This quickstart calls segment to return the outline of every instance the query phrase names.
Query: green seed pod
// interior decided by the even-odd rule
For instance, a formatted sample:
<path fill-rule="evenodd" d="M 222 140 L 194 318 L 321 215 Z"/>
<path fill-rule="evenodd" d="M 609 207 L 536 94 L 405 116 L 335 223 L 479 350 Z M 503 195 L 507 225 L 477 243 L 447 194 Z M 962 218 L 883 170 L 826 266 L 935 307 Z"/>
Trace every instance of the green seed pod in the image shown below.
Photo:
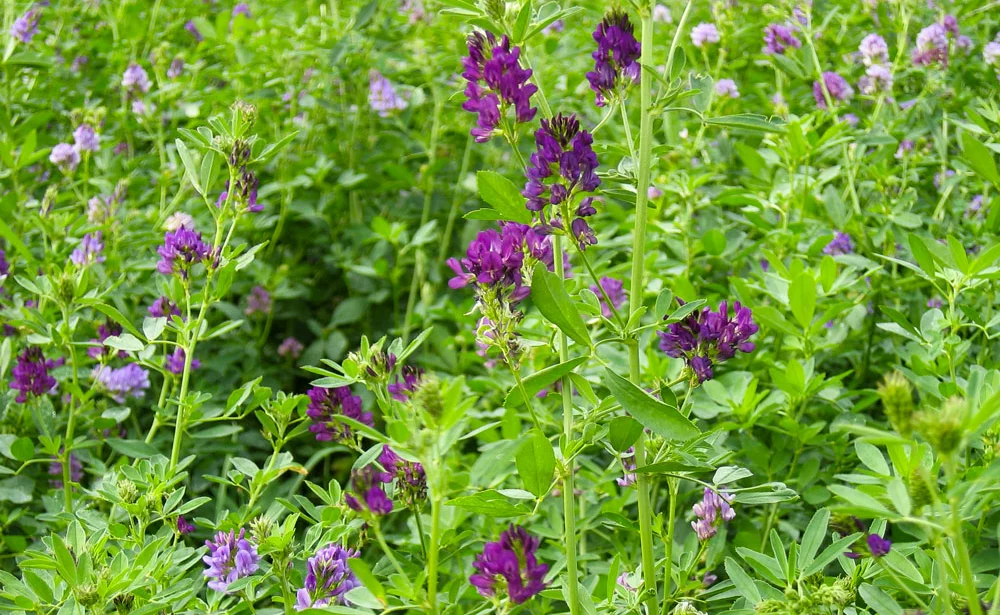
<path fill-rule="evenodd" d="M 895 371 L 886 376 L 877 389 L 886 416 L 896 431 L 907 437 L 912 431 L 912 418 L 914 410 L 913 391 L 911 384 L 901 372 Z"/>

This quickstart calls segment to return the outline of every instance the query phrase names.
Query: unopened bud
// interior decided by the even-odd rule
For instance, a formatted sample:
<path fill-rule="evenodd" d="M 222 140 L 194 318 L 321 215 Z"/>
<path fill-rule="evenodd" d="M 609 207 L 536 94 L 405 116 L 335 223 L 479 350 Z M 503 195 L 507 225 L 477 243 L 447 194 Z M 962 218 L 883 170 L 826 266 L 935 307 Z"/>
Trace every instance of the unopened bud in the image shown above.
<path fill-rule="evenodd" d="M 967 406 L 964 400 L 958 397 L 952 397 L 944 402 L 938 411 L 926 410 L 919 414 L 918 429 L 921 434 L 939 454 L 948 456 L 958 449 L 963 440 Z"/>
<path fill-rule="evenodd" d="M 912 386 L 903 374 L 897 370 L 886 376 L 877 389 L 886 416 L 896 431 L 902 435 L 907 436 L 912 432 L 912 418 L 914 409 L 913 392 Z"/>
<path fill-rule="evenodd" d="M 139 494 L 136 485 L 131 480 L 127 479 L 122 479 L 117 482 L 117 492 L 119 497 L 128 504 L 133 504 L 139 500 Z"/>

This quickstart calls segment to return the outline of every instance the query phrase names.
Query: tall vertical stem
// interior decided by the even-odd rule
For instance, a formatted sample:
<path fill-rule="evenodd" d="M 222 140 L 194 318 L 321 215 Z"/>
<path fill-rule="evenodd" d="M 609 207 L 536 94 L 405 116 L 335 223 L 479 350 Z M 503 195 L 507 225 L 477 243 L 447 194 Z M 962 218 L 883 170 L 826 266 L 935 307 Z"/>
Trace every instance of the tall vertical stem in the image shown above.
<path fill-rule="evenodd" d="M 575 519 L 575 465 L 572 455 L 567 455 L 565 461 L 565 475 L 563 489 L 564 538 L 566 546 L 569 606 L 571 615 L 579 615 L 581 608 L 578 594 L 579 582 L 579 574 L 577 564 L 577 535 Z M 574 423 L 572 401 L 572 387 L 568 374 L 562 378 L 563 429 L 565 446 L 564 454 L 572 451 Z M 553 235 L 553 245 L 555 272 L 561 283 L 565 278 L 565 266 L 560 235 Z M 561 364 L 568 360 L 568 340 L 566 334 L 559 331 L 559 355 Z M 530 400 L 526 399 L 525 403 L 530 405 Z"/>
<path fill-rule="evenodd" d="M 630 305 L 633 314 L 643 306 L 645 245 L 647 220 L 647 202 L 650 177 L 652 134 L 652 118 L 650 113 L 652 76 L 649 67 L 653 66 L 653 27 L 652 14 L 649 6 L 643 6 L 641 17 L 641 64 L 640 101 L 641 111 L 637 176 L 635 222 L 633 234 Z M 658 613 L 658 599 L 655 578 L 649 474 L 637 472 L 638 507 L 640 531 L 643 578 L 643 588 L 646 595 L 648 614 Z M 639 341 L 634 337 L 629 344 L 629 379 L 636 385 L 641 385 Z M 646 465 L 645 437 L 642 433 L 635 445 L 635 458 L 638 469 Z"/>

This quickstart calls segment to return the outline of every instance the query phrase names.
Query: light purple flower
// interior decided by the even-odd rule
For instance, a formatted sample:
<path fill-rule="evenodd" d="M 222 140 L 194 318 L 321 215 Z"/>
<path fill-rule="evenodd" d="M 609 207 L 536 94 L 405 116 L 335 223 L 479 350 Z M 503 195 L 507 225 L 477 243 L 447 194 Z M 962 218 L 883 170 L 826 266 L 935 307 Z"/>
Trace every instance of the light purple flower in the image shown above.
<path fill-rule="evenodd" d="M 72 253 L 70 259 L 72 263 L 78 266 L 86 266 L 91 264 L 104 262 L 105 258 L 103 254 L 104 244 L 102 241 L 102 231 L 98 231 L 85 235 L 78 246 Z"/>
<path fill-rule="evenodd" d="M 896 152 L 894 156 L 897 159 L 901 159 L 914 150 L 915 145 L 914 141 L 907 139 L 903 139 L 899 144 Z"/>
<path fill-rule="evenodd" d="M 50 162 L 59 167 L 63 172 L 70 173 L 74 171 L 80 163 L 80 151 L 75 147 L 67 143 L 60 143 L 52 148 L 49 158 Z"/>
<path fill-rule="evenodd" d="M 202 35 L 193 21 L 189 20 L 189 21 L 185 23 L 184 28 L 197 42 L 201 42 L 204 40 Z"/>
<path fill-rule="evenodd" d="M 872 95 L 878 93 L 891 93 L 893 85 L 893 76 L 889 67 L 878 64 L 873 64 L 867 68 L 866 73 L 859 81 L 859 88 L 864 95 Z"/>
<path fill-rule="evenodd" d="M 715 83 L 714 92 L 717 96 L 728 97 L 734 99 L 739 98 L 740 94 L 736 83 L 731 79 L 721 79 Z"/>
<path fill-rule="evenodd" d="M 652 15 L 654 22 L 665 23 L 669 24 L 672 23 L 672 16 L 669 7 L 662 4 L 658 4 L 653 7 Z"/>
<path fill-rule="evenodd" d="M 84 151 L 97 152 L 100 146 L 100 139 L 94 128 L 88 124 L 81 124 L 74 132 L 73 134 L 76 147 L 80 152 Z"/>
<path fill-rule="evenodd" d="M 376 70 L 372 69 L 369 73 L 369 80 L 370 84 L 368 100 L 372 110 L 377 112 L 380 117 L 387 117 L 392 113 L 396 111 L 401 111 L 407 107 L 407 102 L 399 96 L 391 82 Z"/>
<path fill-rule="evenodd" d="M 168 78 L 172 79 L 176 79 L 182 75 L 184 67 L 184 63 L 183 59 L 179 57 L 175 57 L 172 61 L 168 69 L 166 74 Z"/>
<path fill-rule="evenodd" d="M 616 479 L 617 484 L 622 487 L 630 486 L 636 483 L 638 477 L 635 473 L 636 467 L 636 463 L 634 447 L 629 447 L 624 456 L 620 458 L 623 469 L 623 476 Z"/>
<path fill-rule="evenodd" d="M 107 366 L 99 366 L 94 369 L 94 379 L 101 389 L 105 391 L 119 404 L 124 404 L 128 397 L 139 399 L 145 396 L 145 392 L 150 386 L 149 371 L 133 363 L 129 363 L 123 367 L 114 369 Z"/>
<path fill-rule="evenodd" d="M 186 361 L 186 351 L 182 348 L 177 348 L 174 352 L 166 357 L 165 362 L 165 368 L 171 373 L 178 375 L 183 374 Z M 200 360 L 196 358 L 192 358 L 191 363 L 191 371 L 201 368 L 201 364 Z"/>
<path fill-rule="evenodd" d="M 868 66 L 874 65 L 885 64 L 889 63 L 889 55 L 887 43 L 884 38 L 877 34 L 873 33 L 866 36 L 859 45 L 859 51 L 862 57 L 863 63 Z"/>
<path fill-rule="evenodd" d="M 293 337 L 286 337 L 278 347 L 277 350 L 278 355 L 282 357 L 289 357 L 293 359 L 298 359 L 304 349 L 303 345 L 300 341 Z"/>
<path fill-rule="evenodd" d="M 303 587 L 297 591 L 295 608 L 299 611 L 311 608 L 321 608 L 331 604 L 344 605 L 349 604 L 345 596 L 349 591 L 361 585 L 348 564 L 348 560 L 359 555 L 358 551 L 347 549 L 337 544 L 329 544 L 307 560 L 307 573 Z"/>
<path fill-rule="evenodd" d="M 145 70 L 138 64 L 132 62 L 123 73 L 121 85 L 130 95 L 140 93 L 147 93 L 151 87 L 151 82 Z"/>
<path fill-rule="evenodd" d="M 724 523 L 732 520 L 735 516 L 735 510 L 731 507 L 732 497 L 722 492 L 717 492 L 707 487 L 704 490 L 702 500 L 696 503 L 692 509 L 698 520 L 690 522 L 700 541 L 706 541 L 717 533 L 718 528 Z"/>
<path fill-rule="evenodd" d="M 251 11 L 249 5 L 241 2 L 234 6 L 231 16 L 234 18 L 238 15 L 241 15 L 247 18 L 252 18 Z"/>
<path fill-rule="evenodd" d="M 38 26 L 40 18 L 40 13 L 39 9 L 32 7 L 19 18 L 15 20 L 10 29 L 10 36 L 24 44 L 29 44 L 33 38 L 38 32 Z"/>
<path fill-rule="evenodd" d="M 399 12 L 408 15 L 408 24 L 413 25 L 420 21 L 431 21 L 427 13 L 421 0 L 402 0 L 400 4 Z"/>
<path fill-rule="evenodd" d="M 714 24 L 702 22 L 693 27 L 691 31 L 691 36 L 692 44 L 696 47 L 701 48 L 709 44 L 714 44 L 720 42 L 720 35 L 717 28 Z"/>
<path fill-rule="evenodd" d="M 623 287 L 623 282 L 615 278 L 605 276 L 600 279 L 600 288 L 596 285 L 591 285 L 590 289 L 598 297 L 601 306 L 602 314 L 605 318 L 611 318 L 613 314 L 611 307 L 608 306 L 604 296 L 606 292 L 615 310 L 621 307 L 624 303 L 627 297 Z"/>
<path fill-rule="evenodd" d="M 768 55 L 784 55 L 788 48 L 801 48 L 801 42 L 796 38 L 792 29 L 784 25 L 773 23 L 765 27 L 764 34 L 764 38 L 765 46 L 762 51 Z"/>
<path fill-rule="evenodd" d="M 207 586 L 217 591 L 226 593 L 230 584 L 240 579 L 251 575 L 258 570 L 260 558 L 254 545 L 245 538 L 245 530 L 241 528 L 238 535 L 232 529 L 228 534 L 220 531 L 216 535 L 214 540 L 207 540 L 205 544 L 209 548 L 209 553 L 203 557 L 203 562 L 209 566 L 203 575 L 210 579 Z"/>
<path fill-rule="evenodd" d="M 818 107 L 822 109 L 827 109 L 827 104 L 823 90 L 823 85 L 833 102 L 847 102 L 853 97 L 854 91 L 843 77 L 836 73 L 832 72 L 824 72 L 822 75 L 822 83 L 818 80 L 813 82 L 813 90 L 814 98 Z"/>
<path fill-rule="evenodd" d="M 247 306 L 244 312 L 248 317 L 256 314 L 266 314 L 270 313 L 272 305 L 271 295 L 263 286 L 257 285 L 252 288 L 250 293 L 247 297 Z"/>
<path fill-rule="evenodd" d="M 851 236 L 844 232 L 836 231 L 833 240 L 823 248 L 823 253 L 832 256 L 837 255 L 850 254 L 854 252 L 854 243 Z"/>

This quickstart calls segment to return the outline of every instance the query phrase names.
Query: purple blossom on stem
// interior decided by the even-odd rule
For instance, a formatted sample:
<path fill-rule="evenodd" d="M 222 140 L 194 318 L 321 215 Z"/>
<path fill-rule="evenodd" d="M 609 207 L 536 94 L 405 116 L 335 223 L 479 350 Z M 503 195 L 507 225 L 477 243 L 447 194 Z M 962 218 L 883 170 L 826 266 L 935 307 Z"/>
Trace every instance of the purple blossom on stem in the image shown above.
<path fill-rule="evenodd" d="M 103 254 L 104 244 L 102 241 L 102 231 L 97 231 L 93 233 L 86 234 L 79 245 L 72 253 L 70 259 L 72 263 L 78 266 L 86 266 L 91 264 L 104 262 L 105 258 Z"/>
<path fill-rule="evenodd" d="M 352 491 L 344 494 L 345 503 L 353 510 L 359 513 L 369 513 L 377 517 L 389 514 L 393 509 L 393 503 L 383 489 L 383 485 L 392 482 L 393 476 L 388 472 L 381 471 L 372 464 L 352 472 L 351 485 Z"/>
<path fill-rule="evenodd" d="M 358 551 L 347 549 L 337 544 L 329 544 L 307 560 L 307 573 L 303 587 L 297 591 L 295 608 L 300 611 L 312 608 L 321 608 L 332 604 L 345 605 L 349 604 L 345 596 L 349 591 L 361 585 L 348 564 L 348 560 L 359 555 Z"/>
<path fill-rule="evenodd" d="M 863 94 L 870 95 L 878 93 L 890 93 L 893 85 L 893 76 L 889 67 L 882 65 L 876 64 L 868 67 L 865 76 L 861 77 L 859 81 L 859 88 Z"/>
<path fill-rule="evenodd" d="M 762 51 L 766 54 L 771 55 L 784 55 L 788 48 L 801 48 L 801 42 L 796 38 L 792 29 L 784 25 L 773 23 L 765 27 L 764 32 L 764 38 L 765 46 Z"/>
<path fill-rule="evenodd" d="M 392 398 L 398 401 L 403 402 L 407 401 L 412 393 L 417 389 L 424 371 L 416 366 L 404 365 L 401 369 L 401 379 L 398 375 L 395 382 L 388 385 L 387 389 Z"/>
<path fill-rule="evenodd" d="M 140 93 L 147 93 L 151 87 L 151 82 L 145 70 L 139 64 L 131 63 L 123 73 L 121 85 L 131 96 Z"/>
<path fill-rule="evenodd" d="M 850 235 L 840 231 L 834 233 L 834 239 L 823 248 L 823 253 L 829 255 L 833 256 L 837 255 L 850 254 L 854 252 L 854 243 Z"/>
<path fill-rule="evenodd" d="M 827 109 L 827 103 L 824 94 L 824 86 L 832 102 L 847 102 L 853 97 L 854 91 L 843 77 L 836 73 L 830 71 L 822 73 L 822 83 L 818 80 L 813 82 L 813 93 L 816 104 L 821 109 Z"/>
<path fill-rule="evenodd" d="M 266 314 L 270 313 L 272 305 L 271 295 L 263 286 L 255 285 L 247 296 L 247 306 L 244 311 L 247 316 L 251 316 L 257 314 Z"/>
<path fill-rule="evenodd" d="M 239 579 L 252 575 L 258 569 L 260 558 L 254 545 L 245 538 L 245 530 L 241 528 L 238 535 L 231 529 L 228 534 L 220 531 L 216 535 L 214 540 L 207 540 L 205 544 L 209 548 L 209 553 L 203 557 L 203 562 L 208 565 L 208 569 L 204 572 L 204 576 L 212 580 L 207 583 L 210 588 L 220 592 L 226 593 L 229 585 Z"/>
<path fill-rule="evenodd" d="M 148 315 L 155 318 L 177 316 L 181 316 L 181 312 L 178 306 L 165 296 L 161 296 L 153 302 L 147 310 Z"/>
<path fill-rule="evenodd" d="M 175 57 L 172 61 L 168 69 L 166 74 L 168 78 L 172 79 L 176 79 L 181 76 L 185 65 L 183 59 L 179 57 Z"/>
<path fill-rule="evenodd" d="M 887 64 L 889 61 L 889 53 L 887 44 L 884 38 L 877 34 L 873 33 L 866 36 L 859 45 L 859 51 L 861 55 L 863 63 L 867 66 L 882 64 Z"/>
<path fill-rule="evenodd" d="M 73 133 L 75 145 L 78 151 L 83 151 L 98 152 L 100 145 L 100 139 L 94 128 L 88 124 L 81 124 Z"/>
<path fill-rule="evenodd" d="M 515 303 L 525 298 L 530 293 L 530 287 L 522 286 L 523 244 L 523 236 L 519 233 L 506 232 L 506 226 L 499 232 L 493 229 L 482 230 L 468 246 L 466 257 L 460 261 L 454 258 L 448 259 L 447 264 L 456 274 L 449 282 L 449 288 L 456 289 L 464 287 L 471 283 L 504 291 L 510 301 Z"/>
<path fill-rule="evenodd" d="M 300 341 L 293 337 L 286 337 L 278 347 L 277 352 L 280 357 L 290 357 L 293 359 L 298 359 L 304 349 L 304 345 Z"/>
<path fill-rule="evenodd" d="M 987 43 L 984 47 L 983 54 L 984 62 L 989 66 L 996 68 L 1000 68 L 1000 40 Z"/>
<path fill-rule="evenodd" d="M 404 110 L 407 106 L 407 102 L 398 95 L 392 83 L 380 73 L 376 70 L 372 69 L 369 74 L 369 80 L 370 86 L 368 100 L 370 108 L 378 113 L 380 117 L 388 117 L 392 112 Z"/>
<path fill-rule="evenodd" d="M 899 144 L 896 152 L 894 156 L 897 159 L 901 159 L 908 154 L 914 150 L 915 145 L 914 141 L 907 139 L 903 139 Z"/>
<path fill-rule="evenodd" d="M 31 8 L 19 18 L 15 20 L 10 29 L 10 36 L 24 44 L 29 44 L 33 38 L 38 32 L 38 26 L 40 18 L 40 11 L 35 7 Z"/>
<path fill-rule="evenodd" d="M 623 476 L 615 479 L 619 486 L 626 487 L 635 484 L 637 477 L 635 473 L 636 468 L 636 464 L 634 447 L 629 447 L 624 456 L 620 458 L 623 469 Z"/>
<path fill-rule="evenodd" d="M 105 391 L 119 404 L 124 404 L 128 397 L 141 399 L 150 385 L 149 371 L 133 363 L 129 363 L 123 367 L 113 369 L 106 366 L 97 366 L 94 371 L 94 378 L 99 387 Z"/>
<path fill-rule="evenodd" d="M 249 5 L 241 2 L 234 6 L 231 16 L 234 18 L 238 15 L 241 15 L 249 19 L 252 18 L 251 11 Z"/>
<path fill-rule="evenodd" d="M 520 47 L 511 47 L 508 37 L 504 36 L 498 41 L 493 33 L 476 31 L 467 38 L 469 55 L 463 59 L 463 76 L 467 82 L 465 93 L 468 98 L 461 108 L 477 114 L 477 126 L 470 131 L 478 143 L 486 142 L 493 136 L 502 119 L 506 117 L 508 108 L 514 108 L 515 123 L 531 122 L 538 110 L 530 105 L 530 98 L 537 90 L 536 86 L 528 82 L 533 72 L 519 65 Z"/>
<path fill-rule="evenodd" d="M 308 429 L 315 434 L 318 441 L 325 441 L 344 442 L 352 437 L 352 429 L 338 420 L 338 416 L 343 416 L 373 427 L 373 418 L 372 413 L 363 411 L 361 397 L 352 394 L 350 387 L 344 387 L 330 388 L 312 387 L 308 393 L 310 401 L 307 410 L 307 415 L 314 422 Z"/>
<path fill-rule="evenodd" d="M 723 301 L 716 312 L 707 307 L 689 314 L 683 319 L 668 325 L 667 331 L 657 331 L 660 340 L 659 349 L 674 358 L 683 358 L 701 383 L 714 377 L 713 366 L 734 357 L 737 352 L 749 353 L 755 349 L 755 343 L 748 341 L 759 329 L 753 320 L 751 310 L 734 301 L 732 317 L 730 316 L 727 302 Z"/>
<path fill-rule="evenodd" d="M 395 480 L 395 495 L 400 498 L 406 506 L 413 506 L 426 499 L 427 489 L 425 471 L 422 464 L 403 459 L 388 446 L 383 444 L 383 448 L 378 458 L 379 463 L 390 477 Z"/>
<path fill-rule="evenodd" d="M 889 553 L 892 544 L 890 540 L 881 537 L 876 534 L 870 534 L 867 538 L 867 543 L 872 557 L 877 558 L 885 556 Z"/>
<path fill-rule="evenodd" d="M 692 529 L 696 532 L 699 540 L 705 541 L 714 536 L 721 525 L 733 519 L 736 515 L 735 510 L 730 506 L 733 497 L 722 492 L 717 492 L 707 487 L 704 490 L 702 500 L 696 503 L 692 509 L 698 520 L 691 522 Z"/>
<path fill-rule="evenodd" d="M 586 74 L 589 83 L 596 96 L 596 106 L 601 107 L 606 106 L 608 100 L 615 98 L 631 85 L 639 81 L 641 67 L 638 60 L 641 54 L 641 46 L 634 34 L 634 27 L 626 13 L 620 9 L 614 9 L 605 15 L 593 34 L 593 38 L 597 44 L 597 49 L 591 54 L 595 63 L 594 69 Z"/>
<path fill-rule="evenodd" d="M 691 37 L 692 43 L 695 47 L 700 48 L 704 47 L 709 44 L 714 44 L 720 42 L 720 35 L 717 28 L 714 24 L 702 22 L 693 27 L 691 31 Z"/>
<path fill-rule="evenodd" d="M 184 28 L 197 42 L 202 42 L 204 39 L 202 35 L 193 21 L 189 19 L 189 21 L 185 23 Z"/>
<path fill-rule="evenodd" d="M 73 172 L 79 164 L 80 160 L 80 152 L 76 147 L 67 143 L 60 143 L 53 147 L 50 153 L 49 160 L 64 172 L 69 173 Z"/>
<path fill-rule="evenodd" d="M 177 529 L 178 533 L 182 535 L 186 535 L 191 533 L 195 531 L 195 526 L 189 522 L 182 516 L 178 516 L 176 524 Z"/>
<path fill-rule="evenodd" d="M 201 262 L 207 264 L 211 262 L 211 247 L 202 240 L 201 233 L 196 232 L 183 225 L 175 231 L 165 233 L 164 240 L 164 245 L 157 250 L 161 258 L 157 265 L 157 271 L 165 275 L 180 274 L 182 278 L 187 279 L 191 269 L 196 263 Z"/>
<path fill-rule="evenodd" d="M 186 360 L 186 351 L 182 348 L 177 348 L 171 355 L 167 355 L 165 362 L 165 368 L 171 373 L 178 375 L 183 374 Z M 195 370 L 200 368 L 201 364 L 200 360 L 196 358 L 192 358 L 191 363 L 191 370 Z"/>
<path fill-rule="evenodd" d="M 627 297 L 623 287 L 623 282 L 615 278 L 604 276 L 599 281 L 600 287 L 591 284 L 590 289 L 598 298 L 600 302 L 602 314 L 605 318 L 611 318 L 613 314 L 612 307 L 616 310 L 623 305 Z M 605 293 L 611 302 L 611 306 L 608 305 L 605 297 Z"/>
<path fill-rule="evenodd" d="M 470 577 L 470 582 L 482 596 L 489 598 L 496 597 L 506 597 L 514 604 L 521 604 L 542 591 L 546 586 L 544 578 L 550 567 L 537 561 L 536 552 L 539 545 L 539 539 L 531 535 L 522 527 L 511 525 L 501 535 L 498 541 L 486 543 L 481 554 L 476 557 L 473 567 L 477 572 Z"/>
<path fill-rule="evenodd" d="M 732 79 L 721 79 L 714 84 L 714 92 L 717 96 L 728 97 L 734 99 L 739 98 L 740 93 L 736 84 Z"/>
<path fill-rule="evenodd" d="M 18 356 L 17 361 L 11 372 L 12 380 L 8 387 L 19 392 L 14 401 L 18 403 L 25 403 L 29 396 L 41 396 L 54 392 L 58 382 L 48 372 L 56 366 L 56 361 L 45 359 L 42 349 L 32 346 L 27 348 Z"/>

